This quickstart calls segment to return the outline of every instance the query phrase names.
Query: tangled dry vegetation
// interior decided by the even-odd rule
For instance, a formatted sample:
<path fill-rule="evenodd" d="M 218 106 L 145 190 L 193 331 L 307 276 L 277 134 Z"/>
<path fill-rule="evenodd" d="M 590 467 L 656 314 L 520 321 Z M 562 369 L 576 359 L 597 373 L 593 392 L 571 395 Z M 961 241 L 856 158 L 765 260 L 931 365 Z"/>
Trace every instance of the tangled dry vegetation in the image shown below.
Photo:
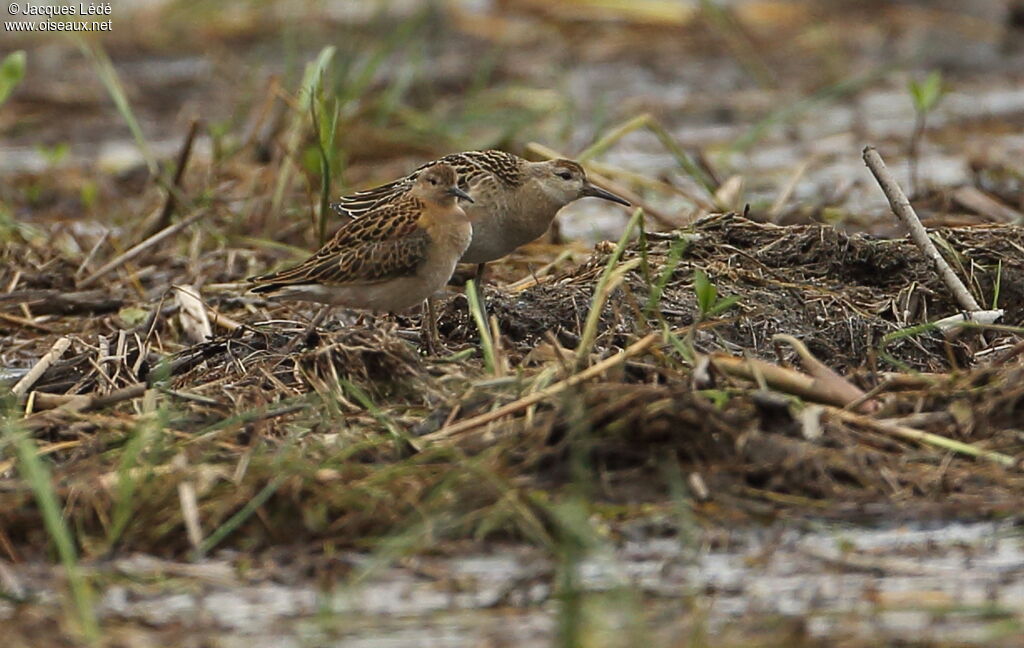
<path fill-rule="evenodd" d="M 1017 330 L 969 329 L 954 337 L 914 325 L 958 310 L 917 249 L 906 240 L 882 240 L 817 225 L 779 227 L 728 214 L 707 217 L 686 230 L 645 234 L 629 243 L 600 245 L 584 263 L 546 267 L 514 283 L 499 281 L 486 288 L 485 309 L 491 316 L 486 353 L 463 291 L 453 292 L 442 313 L 440 331 L 451 353 L 429 358 L 420 352 L 417 316 L 347 318 L 310 332 L 304 309 L 265 303 L 232 285 L 273 255 L 218 245 L 182 256 L 173 244 L 155 246 L 89 289 L 75 288 L 86 264 L 45 240 L 20 237 L 4 246 L 0 324 L 7 339 L 4 366 L 32 366 L 57 342 L 66 348 L 22 397 L 8 397 L 7 432 L 31 436 L 35 452 L 49 461 L 66 518 L 86 556 L 138 550 L 165 555 L 202 554 L 228 545 L 255 551 L 275 545 L 368 546 L 384 535 L 410 534 L 422 545 L 444 539 L 513 537 L 552 547 L 562 530 L 553 505 L 566 488 L 586 483 L 597 511 L 611 522 L 644 520 L 675 524 L 681 503 L 703 525 L 777 516 L 1002 515 L 1017 511 L 1024 480 L 1018 469 L 1022 386 Z M 938 230 L 981 301 L 1005 306 L 1008 326 L 1024 323 L 1024 234 L 1014 226 L 980 226 Z M 9 443 L 0 472 L 0 548 L 14 560 L 34 556 L 49 545 L 38 500 Z M 717 294 L 709 301 L 695 285 L 695 270 L 706 271 Z M 168 285 L 199 284 L 201 302 L 191 290 Z"/>

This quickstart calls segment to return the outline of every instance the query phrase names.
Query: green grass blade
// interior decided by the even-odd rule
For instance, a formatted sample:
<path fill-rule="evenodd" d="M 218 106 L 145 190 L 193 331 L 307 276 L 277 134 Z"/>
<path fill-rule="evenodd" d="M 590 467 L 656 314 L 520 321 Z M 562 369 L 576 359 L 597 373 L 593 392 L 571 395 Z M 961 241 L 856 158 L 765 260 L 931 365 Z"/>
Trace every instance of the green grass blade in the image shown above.
<path fill-rule="evenodd" d="M 89 642 L 95 642 L 99 637 L 99 627 L 93 603 L 94 598 L 91 586 L 79 568 L 77 554 L 72 534 L 63 518 L 58 497 L 54 489 L 50 472 L 43 460 L 38 456 L 35 441 L 9 417 L 4 417 L 4 436 L 14 444 L 18 459 L 18 471 L 32 489 L 41 512 L 46 529 L 56 548 L 68 580 L 71 596 L 78 618 L 82 633 Z"/>
<path fill-rule="evenodd" d="M 644 311 L 646 316 L 650 316 L 659 305 L 664 293 L 665 288 L 675 271 L 690 243 L 689 239 L 680 239 L 673 242 L 671 246 L 665 262 L 659 275 L 651 289 Z"/>
<path fill-rule="evenodd" d="M 268 483 L 238 511 L 205 538 L 195 552 L 196 557 L 203 557 L 239 527 L 261 506 L 272 496 L 284 481 L 284 477 L 279 475 Z"/>
<path fill-rule="evenodd" d="M 480 335 L 482 349 L 486 370 L 491 374 L 496 374 L 497 366 L 496 355 L 485 309 L 479 298 L 479 294 L 474 280 L 469 280 L 466 284 L 465 292 L 469 303 L 470 311 Z"/>
<path fill-rule="evenodd" d="M 322 49 L 316 59 L 306 65 L 299 93 L 299 105 L 301 109 L 295 113 L 285 136 L 285 148 L 286 154 L 282 161 L 281 167 L 271 200 L 271 214 L 276 215 L 281 212 L 285 194 L 291 183 L 296 168 L 292 158 L 299 149 L 302 139 L 304 117 L 310 113 L 315 97 L 315 92 L 334 56 L 336 50 L 332 45 Z"/>
<path fill-rule="evenodd" d="M 586 319 L 575 359 L 576 367 L 580 367 L 589 355 L 596 339 L 597 329 L 605 299 L 610 291 L 609 286 L 612 279 L 612 275 L 635 229 L 637 229 L 643 216 L 643 209 L 637 208 L 626 226 L 606 264 L 604 269 L 595 287 L 589 312 Z M 635 259 L 634 267 L 640 264 L 641 259 Z"/>
<path fill-rule="evenodd" d="M 762 139 L 773 126 L 788 123 L 803 114 L 819 106 L 854 93 L 886 75 L 895 68 L 894 63 L 878 67 L 860 76 L 844 79 L 821 89 L 807 97 L 775 110 L 752 127 L 729 147 L 729 152 L 744 152 Z"/>
<path fill-rule="evenodd" d="M 992 310 L 997 310 L 1001 292 L 1002 268 L 1002 262 L 1001 258 L 998 262 L 996 276 L 993 289 Z"/>
<path fill-rule="evenodd" d="M 159 176 L 159 168 L 154 154 L 132 110 L 120 78 L 109 57 L 100 44 L 89 45 L 82 37 L 76 37 L 75 41 L 80 49 L 93 66 L 120 114 L 129 128 L 152 176 Z"/>
<path fill-rule="evenodd" d="M 17 50 L 7 55 L 0 64 L 0 105 L 1 107 L 19 83 L 24 79 L 27 57 L 24 50 Z"/>

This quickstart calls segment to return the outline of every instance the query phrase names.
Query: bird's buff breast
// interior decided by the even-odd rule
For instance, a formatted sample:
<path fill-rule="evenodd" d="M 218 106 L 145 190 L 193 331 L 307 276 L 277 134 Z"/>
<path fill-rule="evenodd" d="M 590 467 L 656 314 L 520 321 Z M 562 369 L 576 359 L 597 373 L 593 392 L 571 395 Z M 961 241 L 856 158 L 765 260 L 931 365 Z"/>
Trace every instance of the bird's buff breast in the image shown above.
<path fill-rule="evenodd" d="M 505 256 L 519 247 L 539 238 L 546 232 L 555 216 L 557 209 L 545 209 L 534 212 L 527 218 L 516 217 L 519 210 L 509 205 L 500 203 L 485 203 L 479 206 L 474 205 L 467 210 L 473 223 L 473 235 L 471 243 L 462 257 L 461 263 L 486 263 Z"/>
<path fill-rule="evenodd" d="M 282 289 L 281 293 L 284 298 L 316 302 L 382 312 L 400 312 L 420 304 L 423 300 L 444 288 L 453 273 L 457 261 L 468 245 L 472 235 L 472 230 L 468 220 L 456 223 L 438 224 L 428 229 L 433 242 L 425 260 L 419 266 L 414 273 L 377 282 L 329 286 L 310 284 L 291 286 Z"/>

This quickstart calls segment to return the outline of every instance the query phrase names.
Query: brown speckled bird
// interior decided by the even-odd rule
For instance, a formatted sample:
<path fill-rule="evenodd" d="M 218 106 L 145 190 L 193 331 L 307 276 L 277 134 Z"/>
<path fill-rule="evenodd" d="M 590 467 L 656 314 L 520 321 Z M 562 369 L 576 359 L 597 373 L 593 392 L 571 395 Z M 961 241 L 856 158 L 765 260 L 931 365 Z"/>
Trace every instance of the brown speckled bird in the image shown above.
<path fill-rule="evenodd" d="M 415 306 L 443 288 L 451 277 L 457 262 L 470 243 L 472 232 L 470 220 L 458 203 L 457 197 L 473 201 L 458 185 L 456 172 L 450 165 L 439 163 L 423 168 L 405 192 L 394 194 L 390 200 L 380 202 L 358 219 L 345 224 L 327 244 L 306 260 L 292 268 L 249 279 L 254 285 L 250 291 L 279 299 L 307 301 L 378 311 L 395 312 Z"/>
<path fill-rule="evenodd" d="M 583 168 L 574 161 L 563 159 L 540 162 L 531 162 L 510 153 L 494 150 L 485 150 L 451 154 L 420 167 L 406 177 L 378 187 L 340 198 L 332 206 L 338 213 L 358 220 L 407 191 L 425 170 L 438 163 L 448 164 L 457 171 L 459 185 L 473 200 L 463 207 L 473 223 L 472 241 L 461 258 L 461 262 L 480 264 L 479 273 L 483 271 L 483 264 L 509 254 L 518 247 L 538 238 L 547 230 L 559 210 L 566 205 L 582 197 L 592 196 L 629 206 L 628 201 L 589 182 Z"/>

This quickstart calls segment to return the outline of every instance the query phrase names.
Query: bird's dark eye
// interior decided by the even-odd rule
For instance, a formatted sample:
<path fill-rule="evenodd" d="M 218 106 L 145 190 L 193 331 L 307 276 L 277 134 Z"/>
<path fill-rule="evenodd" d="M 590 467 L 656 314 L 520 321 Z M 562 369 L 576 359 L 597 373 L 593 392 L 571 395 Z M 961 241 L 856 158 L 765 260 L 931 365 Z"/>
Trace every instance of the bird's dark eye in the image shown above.
<path fill-rule="evenodd" d="M 432 178 L 428 178 L 428 182 L 432 185 L 437 185 L 438 183 L 436 179 Z"/>
<path fill-rule="evenodd" d="M 557 175 L 561 178 L 565 180 L 570 180 L 572 179 L 572 175 L 570 172 L 566 171 L 562 171 L 557 173 Z"/>

